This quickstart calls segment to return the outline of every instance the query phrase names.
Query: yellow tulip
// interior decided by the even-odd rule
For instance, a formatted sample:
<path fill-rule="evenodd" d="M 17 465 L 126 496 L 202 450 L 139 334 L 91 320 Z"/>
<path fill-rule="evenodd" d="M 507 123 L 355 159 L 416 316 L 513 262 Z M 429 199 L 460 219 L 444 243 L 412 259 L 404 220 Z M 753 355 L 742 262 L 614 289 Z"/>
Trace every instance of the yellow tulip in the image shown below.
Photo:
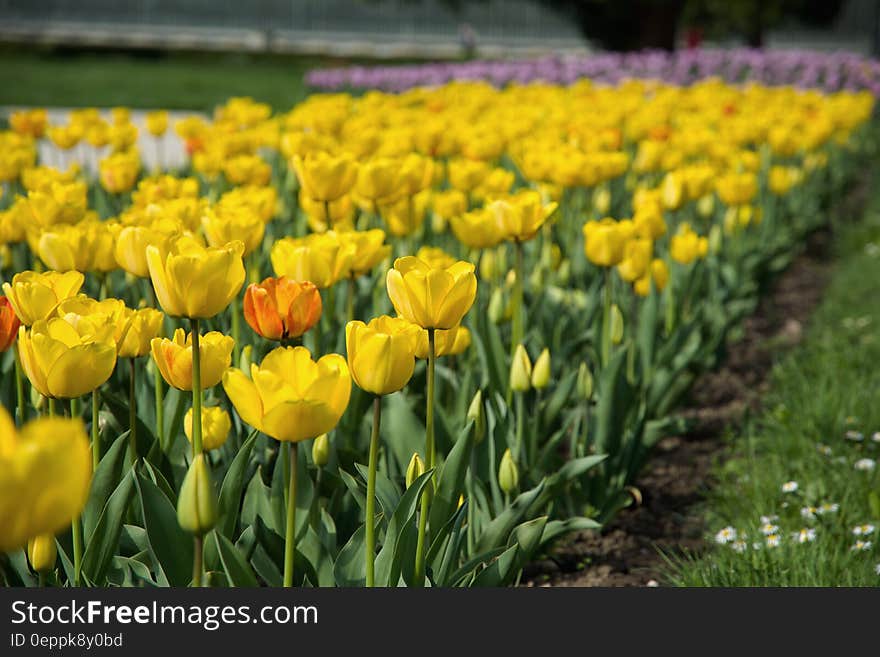
<path fill-rule="evenodd" d="M 371 320 L 367 325 L 360 321 L 349 322 L 346 326 L 346 349 L 348 356 L 348 366 L 355 383 L 365 391 L 378 395 L 390 394 L 402 389 L 412 377 L 415 361 L 415 351 L 420 329 L 415 325 L 403 319 L 382 316 Z"/>
<path fill-rule="evenodd" d="M 221 247 L 203 247 L 194 238 L 182 237 L 173 242 L 165 256 L 157 246 L 151 245 L 146 249 L 149 272 L 159 302 L 166 313 L 172 316 L 195 318 L 210 318 L 223 311 L 241 288 L 246 276 L 242 260 L 244 245 L 238 240 Z"/>
<path fill-rule="evenodd" d="M 35 322 L 29 331 L 22 326 L 19 331 L 19 351 L 23 370 L 34 387 L 45 397 L 66 399 L 79 397 L 94 390 L 110 378 L 116 363 L 116 345 L 113 338 L 114 326 L 105 316 L 81 317 L 71 323 L 62 318 L 52 318 Z"/>
<path fill-rule="evenodd" d="M 0 552 L 8 552 L 23 547 L 32 539 L 52 534 L 68 526 L 73 519 L 79 516 L 87 500 L 91 481 L 91 454 L 85 428 L 80 419 L 49 418 L 37 419 L 25 425 L 19 433 L 5 408 L 0 407 L 0 491 L 4 491 L 0 498 Z"/>
<path fill-rule="evenodd" d="M 310 198 L 322 203 L 335 201 L 349 193 L 357 180 L 358 172 L 358 166 L 351 156 L 347 154 L 335 155 L 321 151 L 307 153 L 303 158 L 296 154 L 291 161 L 303 192 Z"/>
<path fill-rule="evenodd" d="M 467 211 L 467 196 L 462 192 L 455 189 L 451 189 L 434 193 L 432 197 L 432 208 L 434 213 L 446 220 L 450 220 L 454 217 L 459 216 Z"/>
<path fill-rule="evenodd" d="M 661 292 L 668 283 L 669 275 L 669 271 L 665 261 L 661 259 L 654 259 L 651 263 L 649 270 L 645 275 L 634 282 L 634 291 L 640 296 L 647 296 L 650 292 L 652 280 L 654 288 L 657 292 Z"/>
<path fill-rule="evenodd" d="M 650 240 L 642 238 L 637 238 L 628 241 L 625 245 L 623 258 L 617 266 L 618 272 L 622 279 L 628 282 L 632 282 L 644 276 L 650 264 L 653 251 L 653 244 Z"/>
<path fill-rule="evenodd" d="M 469 248 L 484 249 L 496 246 L 505 238 L 492 212 L 487 208 L 482 208 L 474 211 L 451 217 L 450 221 L 453 233 L 460 242 Z"/>
<path fill-rule="evenodd" d="M 249 154 L 241 154 L 225 159 L 222 164 L 223 172 L 227 180 L 234 185 L 247 185 L 266 186 L 271 180 L 271 166 L 257 155 Z"/>
<path fill-rule="evenodd" d="M 390 232 L 394 235 L 400 237 L 411 235 L 422 227 L 430 200 L 430 191 L 425 191 L 413 196 L 406 196 L 386 202 L 380 203 L 381 215 Z"/>
<path fill-rule="evenodd" d="M 448 356 L 454 356 L 464 352 L 471 344 L 472 340 L 470 330 L 466 327 L 458 325 L 449 330 L 435 330 L 435 357 Z M 428 358 L 428 334 L 426 330 L 419 331 L 416 352 L 416 357 L 423 360 Z"/>
<path fill-rule="evenodd" d="M 488 207 L 493 214 L 498 225 L 499 231 L 506 239 L 521 242 L 531 240 L 557 208 L 557 204 L 552 202 L 545 205 L 539 193 L 532 190 L 524 190 L 505 199 L 493 201 Z"/>
<path fill-rule="evenodd" d="M 146 308 L 135 310 L 126 308 L 122 320 L 124 328 L 122 337 L 117 339 L 118 357 L 133 358 L 143 356 L 150 352 L 152 340 L 156 338 L 161 331 L 164 319 L 164 315 L 156 309 Z"/>
<path fill-rule="evenodd" d="M 401 195 L 404 191 L 400 183 L 400 174 L 401 162 L 391 158 L 376 158 L 363 163 L 359 167 L 355 189 L 357 196 L 374 204 L 387 203 Z"/>
<path fill-rule="evenodd" d="M 53 570 L 57 559 L 57 551 L 56 542 L 54 534 L 48 533 L 31 538 L 28 542 L 27 547 L 27 551 L 28 559 L 33 569 L 38 572 L 44 572 Z"/>
<path fill-rule="evenodd" d="M 353 249 L 353 256 L 350 266 L 351 274 L 358 276 L 366 274 L 391 255 L 391 246 L 384 243 L 386 235 L 382 229 L 372 229 L 365 231 L 350 231 L 337 233 L 343 244 L 350 243 Z"/>
<path fill-rule="evenodd" d="M 117 236 L 114 249 L 114 256 L 118 266 L 128 273 L 141 278 L 149 278 L 149 269 L 146 254 L 147 247 L 151 245 L 157 247 L 162 258 L 166 255 L 170 244 L 175 236 L 176 231 L 163 229 L 163 224 L 157 223 L 151 226 L 127 226 L 121 229 Z"/>
<path fill-rule="evenodd" d="M 87 220 L 75 225 L 58 225 L 43 231 L 38 238 L 36 251 L 40 258 L 48 267 L 60 271 L 75 270 L 85 272 L 89 271 L 108 272 L 117 269 L 117 263 L 114 252 L 115 235 L 119 232 L 119 225 L 114 222 L 107 222 Z"/>
<path fill-rule="evenodd" d="M 589 221 L 584 224 L 583 231 L 585 242 L 585 253 L 590 262 L 599 266 L 610 267 L 619 264 L 623 258 L 625 245 L 634 232 L 634 227 L 631 221 L 616 221 L 610 218 L 606 218 L 599 221 Z"/>
<path fill-rule="evenodd" d="M 182 329 L 178 328 L 171 339 L 165 338 L 154 338 L 150 343 L 152 357 L 162 376 L 168 384 L 180 390 L 192 391 L 192 334 L 186 334 Z M 210 332 L 200 336 L 199 342 L 201 387 L 203 390 L 214 386 L 220 382 L 224 371 L 230 364 L 234 343 L 233 339 L 218 332 Z"/>
<path fill-rule="evenodd" d="M 416 257 L 423 261 L 433 268 L 439 268 L 444 269 L 454 264 L 458 260 L 439 247 L 423 246 L 416 252 Z"/>
<path fill-rule="evenodd" d="M 87 185 L 82 181 L 66 182 L 53 182 L 46 188 L 37 189 L 28 192 L 27 201 L 34 218 L 38 224 L 44 227 L 59 223 L 72 224 L 79 222 L 85 215 L 88 208 L 87 194 L 88 190 Z"/>
<path fill-rule="evenodd" d="M 124 151 L 111 154 L 99 162 L 99 176 L 102 187 L 109 192 L 115 194 L 130 191 L 134 186 L 141 167 L 140 157 L 137 151 Z"/>
<path fill-rule="evenodd" d="M 229 415 L 223 408 L 216 406 L 203 406 L 201 410 L 202 438 L 202 445 L 204 450 L 211 450 L 221 448 L 226 441 L 231 428 L 231 421 Z M 188 441 L 192 443 L 192 431 L 193 409 L 189 408 L 184 418 L 184 432 Z"/>
<path fill-rule="evenodd" d="M 146 113 L 145 120 L 146 126 L 149 133 L 156 137 L 162 136 L 166 132 L 168 125 L 168 120 L 169 116 L 167 111 L 163 110 L 159 110 Z"/>
<path fill-rule="evenodd" d="M 310 351 L 303 347 L 279 347 L 270 352 L 259 366 L 252 364 L 250 379 L 239 368 L 229 368 L 223 375 L 223 387 L 243 421 L 279 441 L 297 442 L 316 437 L 334 428 L 347 407 L 351 390 L 351 379 L 345 359 L 337 354 L 325 355 L 316 362 L 311 359 Z"/>
<path fill-rule="evenodd" d="M 433 180 L 435 163 L 432 159 L 415 153 L 411 153 L 404 158 L 400 166 L 399 173 L 399 184 L 404 195 L 412 196 L 430 187 Z"/>
<path fill-rule="evenodd" d="M 677 234 L 673 236 L 670 245 L 670 254 L 673 260 L 681 264 L 687 265 L 698 259 L 705 257 L 708 251 L 708 241 L 706 237 L 701 237 L 695 232 L 691 228 L 686 222 L 680 225 Z"/>
<path fill-rule="evenodd" d="M 270 257 L 276 276 L 286 276 L 293 280 L 310 282 L 320 289 L 328 288 L 341 279 L 349 275 L 355 256 L 355 247 L 353 243 L 342 238 L 332 230 L 325 233 L 311 234 L 302 238 L 283 238 L 274 244 L 270 253 Z"/>
<path fill-rule="evenodd" d="M 265 223 L 261 217 L 246 207 L 237 207 L 224 209 L 218 205 L 206 213 L 202 218 L 202 226 L 209 245 L 218 248 L 237 240 L 244 244 L 244 256 L 248 255 L 258 248 L 262 243 L 265 229 Z"/>
<path fill-rule="evenodd" d="M 459 261 L 446 268 L 435 268 L 413 256 L 396 259 L 393 268 L 387 273 L 386 284 L 388 294 L 397 313 L 405 319 L 427 329 L 449 329 L 459 324 L 472 305 L 476 296 L 477 284 L 473 263 Z"/>
<path fill-rule="evenodd" d="M 491 168 L 489 164 L 481 160 L 459 159 L 454 159 L 449 162 L 448 167 L 448 175 L 450 184 L 453 188 L 465 193 L 469 193 L 482 183 L 485 178 L 489 175 Z"/>
<path fill-rule="evenodd" d="M 40 320 L 44 320 L 53 315 L 60 302 L 77 294 L 84 281 L 83 273 L 75 271 L 61 272 L 53 271 L 39 273 L 31 271 L 25 271 L 15 275 L 10 283 L 3 283 L 3 292 L 9 300 L 18 318 L 25 326 L 29 326 Z"/>

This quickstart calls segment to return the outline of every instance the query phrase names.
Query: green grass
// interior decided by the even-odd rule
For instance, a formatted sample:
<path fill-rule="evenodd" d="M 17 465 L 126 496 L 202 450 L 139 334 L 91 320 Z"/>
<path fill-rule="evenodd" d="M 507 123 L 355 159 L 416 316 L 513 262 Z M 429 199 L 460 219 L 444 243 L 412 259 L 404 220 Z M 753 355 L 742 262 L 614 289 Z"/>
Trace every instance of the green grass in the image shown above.
<path fill-rule="evenodd" d="M 303 73 L 320 64 L 320 60 L 304 57 L 218 53 L 130 53 L 5 49 L 0 50 L 0 105 L 99 107 L 122 105 L 130 107 L 208 110 L 232 96 L 246 95 L 268 103 L 278 110 L 288 109 L 307 94 L 302 82 Z"/>
<path fill-rule="evenodd" d="M 880 472 L 856 470 L 856 461 L 880 458 L 880 443 L 871 438 L 880 428 L 880 233 L 880 192 L 875 174 L 873 197 L 861 222 L 840 228 L 835 241 L 838 260 L 829 290 L 810 324 L 805 342 L 776 367 L 762 415 L 748 425 L 732 444 L 733 455 L 715 470 L 720 483 L 709 495 L 706 510 L 712 548 L 701 556 L 672 560 L 669 578 L 674 584 L 693 586 L 877 586 L 880 576 L 876 571 L 880 562 L 880 498 L 869 499 L 880 494 Z M 728 525 L 747 537 L 741 554 L 729 544 L 714 544 L 715 533 Z M 779 516 L 770 522 L 779 527 L 780 547 L 767 548 L 767 540 L 760 530 L 762 516 Z M 802 516 L 802 508 L 837 503 L 839 510 L 807 519 Z M 815 541 L 800 543 L 792 534 L 803 529 L 815 529 Z M 867 523 L 877 527 L 866 537 L 853 535 L 853 527 Z M 853 551 L 853 546 L 859 538 L 872 544 L 869 550 Z M 796 492 L 782 492 L 784 482 L 797 481 Z M 845 437 L 849 430 L 863 434 L 861 443 Z"/>

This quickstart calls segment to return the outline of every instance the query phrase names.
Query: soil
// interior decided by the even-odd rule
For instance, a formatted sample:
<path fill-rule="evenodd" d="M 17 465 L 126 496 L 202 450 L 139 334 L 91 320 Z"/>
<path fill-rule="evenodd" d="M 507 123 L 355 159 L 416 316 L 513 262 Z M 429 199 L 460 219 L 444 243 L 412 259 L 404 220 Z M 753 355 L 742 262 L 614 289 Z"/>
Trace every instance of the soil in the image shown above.
<path fill-rule="evenodd" d="M 699 377 L 681 414 L 691 420 L 688 434 L 664 438 L 635 484 L 642 496 L 641 505 L 622 510 L 604 530 L 578 533 L 557 544 L 547 557 L 528 566 L 523 574 L 524 586 L 660 586 L 666 563 L 664 555 L 700 551 L 704 546 L 705 529 L 699 509 L 705 490 L 712 485 L 711 475 L 713 463 L 724 457 L 728 444 L 724 437 L 730 427 L 736 426 L 745 411 L 757 409 L 769 383 L 769 373 L 783 346 L 793 346 L 802 339 L 803 326 L 820 299 L 829 276 L 829 232 L 814 233 L 804 253 L 776 280 L 753 316 L 744 321 L 742 339 L 728 349 L 726 360 L 718 369 Z"/>

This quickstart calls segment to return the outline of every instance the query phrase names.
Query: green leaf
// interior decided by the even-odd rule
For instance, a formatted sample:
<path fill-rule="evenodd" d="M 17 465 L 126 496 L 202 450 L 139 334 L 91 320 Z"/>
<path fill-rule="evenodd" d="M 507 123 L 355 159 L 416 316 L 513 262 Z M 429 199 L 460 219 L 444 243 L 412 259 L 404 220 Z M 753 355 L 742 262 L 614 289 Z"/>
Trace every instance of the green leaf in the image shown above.
<path fill-rule="evenodd" d="M 385 541 L 376 558 L 375 567 L 376 583 L 380 586 L 396 586 L 400 577 L 403 555 L 401 547 L 403 536 L 407 526 L 413 521 L 421 499 L 421 494 L 431 480 L 433 469 L 427 471 L 414 481 L 404 493 L 388 524 L 386 532 Z"/>
<path fill-rule="evenodd" d="M 389 479 L 382 472 L 376 471 L 376 497 L 383 512 L 386 517 L 390 517 L 400 501 L 401 492 L 398 486 Z M 357 462 L 355 466 L 365 483 L 368 477 L 368 467 Z"/>
<path fill-rule="evenodd" d="M 137 490 L 152 557 L 156 566 L 160 571 L 159 583 L 163 585 L 178 586 L 186 586 L 190 583 L 192 574 L 193 544 L 192 537 L 179 526 L 174 505 L 152 481 L 142 475 L 132 472 Z"/>
<path fill-rule="evenodd" d="M 515 544 L 506 550 L 496 559 L 491 562 L 488 566 L 478 573 L 471 585 L 473 587 L 498 587 L 507 582 L 509 577 L 517 562 L 517 553 L 519 549 L 518 544 Z"/>
<path fill-rule="evenodd" d="M 365 582 L 365 549 L 364 545 L 366 525 L 361 525 L 355 532 L 337 556 L 334 566 L 334 577 L 338 586 L 345 587 L 363 587 Z"/>
<path fill-rule="evenodd" d="M 429 519 L 429 527 L 438 528 L 445 526 L 458 507 L 458 501 L 464 489 L 464 484 L 473 445 L 473 421 L 468 421 L 448 455 L 440 474 L 437 489 L 431 504 Z"/>
<path fill-rule="evenodd" d="M 82 572 L 87 576 L 89 580 L 98 584 L 103 584 L 113 557 L 117 550 L 125 516 L 133 493 L 133 484 L 131 476 L 125 476 L 120 482 L 106 503 L 92 531 L 88 536 L 82 564 Z"/>
<path fill-rule="evenodd" d="M 389 452 L 394 458 L 397 463 L 399 472 L 404 472 L 414 452 L 423 453 L 424 445 L 425 426 L 412 409 L 407 398 L 403 393 L 387 395 L 382 415 L 382 421 L 380 431 L 382 439 L 384 445 L 388 446 Z"/>
<path fill-rule="evenodd" d="M 213 530 L 212 534 L 220 557 L 222 565 L 230 586 L 237 587 L 255 587 L 259 585 L 255 575 L 242 554 L 223 534 Z"/>
<path fill-rule="evenodd" d="M 216 529 L 226 537 L 231 538 L 235 530 L 242 501 L 242 493 L 244 489 L 244 480 L 258 433 L 255 429 L 241 447 L 226 473 L 221 487 L 218 506 L 218 521 Z"/>
<path fill-rule="evenodd" d="M 110 496 L 118 488 L 126 463 L 128 431 L 125 431 L 116 439 L 101 460 L 93 476 L 88 500 L 82 514 L 84 536 L 88 538 L 92 535 L 100 517 Z"/>

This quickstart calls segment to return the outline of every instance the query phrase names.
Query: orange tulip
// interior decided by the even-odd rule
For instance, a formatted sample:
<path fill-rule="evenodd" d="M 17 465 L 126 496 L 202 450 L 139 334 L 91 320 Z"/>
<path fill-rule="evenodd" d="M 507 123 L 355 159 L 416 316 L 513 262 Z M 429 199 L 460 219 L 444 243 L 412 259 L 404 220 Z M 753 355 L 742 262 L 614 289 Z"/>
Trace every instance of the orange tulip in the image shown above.
<path fill-rule="evenodd" d="M 7 351 L 13 343 L 18 332 L 18 329 L 21 323 L 14 310 L 11 304 L 6 296 L 0 296 L 0 353 Z"/>
<path fill-rule="evenodd" d="M 268 277 L 259 284 L 250 284 L 246 290 L 243 307 L 245 319 L 254 331 L 265 338 L 276 340 L 299 337 L 317 323 L 322 314 L 322 302 L 320 294 L 315 285 L 308 281 L 300 282 L 284 276 L 274 278 Z"/>

